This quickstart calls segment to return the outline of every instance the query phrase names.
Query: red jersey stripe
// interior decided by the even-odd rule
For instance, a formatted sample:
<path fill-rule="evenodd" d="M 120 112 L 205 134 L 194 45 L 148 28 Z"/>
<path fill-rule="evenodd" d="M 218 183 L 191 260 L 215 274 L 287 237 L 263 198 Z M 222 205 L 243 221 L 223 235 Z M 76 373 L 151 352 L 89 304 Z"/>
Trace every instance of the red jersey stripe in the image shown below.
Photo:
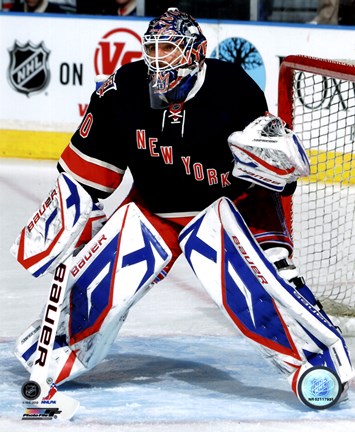
<path fill-rule="evenodd" d="M 64 150 L 59 162 L 65 169 L 71 173 L 83 183 L 100 190 L 110 193 L 114 191 L 119 185 L 121 183 L 124 171 L 112 165 L 96 159 L 88 157 L 78 150 L 71 144 Z"/>

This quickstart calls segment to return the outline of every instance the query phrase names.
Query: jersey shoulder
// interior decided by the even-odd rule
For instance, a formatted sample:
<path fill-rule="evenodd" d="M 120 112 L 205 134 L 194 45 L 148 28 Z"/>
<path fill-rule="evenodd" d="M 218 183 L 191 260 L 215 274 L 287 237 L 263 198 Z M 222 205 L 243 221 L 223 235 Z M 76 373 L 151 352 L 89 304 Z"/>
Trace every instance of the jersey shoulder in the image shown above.
<path fill-rule="evenodd" d="M 137 78 L 141 79 L 142 77 L 147 75 L 147 67 L 143 60 L 138 60 L 140 61 L 136 61 L 122 65 L 115 73 L 116 83 L 120 80 L 127 80 L 132 81 L 136 78 Z"/>
<path fill-rule="evenodd" d="M 216 106 L 223 106 L 224 112 L 238 112 L 238 116 L 243 116 L 243 122 L 235 126 L 241 130 L 249 123 L 269 110 L 264 92 L 254 80 L 243 68 L 240 64 L 228 62 L 216 59 L 206 59 L 207 68 L 204 89 L 204 95 L 214 94 L 213 99 Z"/>
<path fill-rule="evenodd" d="M 240 64 L 236 63 L 228 62 L 216 59 L 206 59 L 207 69 L 206 77 L 215 82 L 219 79 L 223 82 L 223 86 L 227 85 L 232 88 L 234 87 L 243 88 L 246 83 L 250 86 L 257 87 L 259 86 L 257 84 L 243 68 Z"/>
<path fill-rule="evenodd" d="M 102 84 L 94 93 L 94 99 L 102 99 L 106 101 L 118 99 L 123 100 L 127 98 L 131 100 L 142 97 L 145 90 L 146 84 L 147 67 L 143 61 L 137 61 L 135 62 L 129 63 L 122 66 L 118 69 L 110 76 Z"/>
<path fill-rule="evenodd" d="M 129 94 L 140 93 L 145 86 L 146 88 L 147 78 L 147 67 L 143 60 L 125 64 L 118 69 L 115 74 L 115 82 L 118 89 L 125 94 L 126 92 Z"/>

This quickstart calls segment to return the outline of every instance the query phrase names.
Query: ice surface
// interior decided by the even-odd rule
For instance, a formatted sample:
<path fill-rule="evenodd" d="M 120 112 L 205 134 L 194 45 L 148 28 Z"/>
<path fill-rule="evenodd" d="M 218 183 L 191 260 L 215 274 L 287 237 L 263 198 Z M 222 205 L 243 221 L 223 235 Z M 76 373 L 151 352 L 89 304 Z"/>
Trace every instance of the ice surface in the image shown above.
<path fill-rule="evenodd" d="M 9 253 L 10 246 L 27 220 L 37 208 L 53 184 L 57 175 L 54 162 L 0 159 L 0 217 L 2 229 L 0 236 L 1 253 L 0 266 L 0 377 L 0 432 L 58 431 L 63 427 L 70 432 L 128 431 L 147 432 L 226 432 L 230 431 L 255 432 L 355 431 L 355 384 L 351 383 L 348 401 L 327 411 L 314 411 L 300 404 L 287 383 L 247 342 L 239 336 L 212 302 L 202 288 L 183 258 L 179 259 L 167 279 L 148 293 L 132 310 L 106 360 L 90 372 L 72 382 L 62 385 L 60 390 L 81 401 L 81 406 L 72 421 L 62 423 L 57 421 L 21 421 L 23 407 L 19 390 L 28 375 L 12 354 L 15 339 L 40 313 L 48 291 L 49 282 L 47 278 L 36 279 L 27 274 Z M 106 202 L 106 208 L 110 211 L 119 197 L 115 196 Z M 355 352 L 353 338 L 348 338 L 350 349 Z"/>

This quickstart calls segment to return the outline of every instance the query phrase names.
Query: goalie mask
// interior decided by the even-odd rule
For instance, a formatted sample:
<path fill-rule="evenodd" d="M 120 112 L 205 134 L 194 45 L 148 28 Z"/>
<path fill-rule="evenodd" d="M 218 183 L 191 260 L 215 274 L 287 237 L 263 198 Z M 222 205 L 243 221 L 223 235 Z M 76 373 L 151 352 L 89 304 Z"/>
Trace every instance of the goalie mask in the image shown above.
<path fill-rule="evenodd" d="M 180 11 L 176 8 L 169 8 L 163 15 L 152 20 L 143 38 L 143 54 L 144 60 L 148 67 L 148 74 L 149 88 L 152 108 L 162 108 L 170 103 L 184 101 L 196 82 L 198 73 L 203 65 L 206 54 L 207 42 L 197 22 L 189 15 Z"/>
<path fill-rule="evenodd" d="M 232 174 L 234 176 L 279 192 L 283 191 L 286 185 L 295 181 L 300 177 L 309 175 L 310 171 L 310 164 L 304 148 L 302 144 L 295 133 L 285 127 L 285 123 L 280 118 L 269 115 L 258 118 L 249 125 L 241 132 L 235 132 L 230 135 L 228 139 L 228 143 L 233 154 L 235 164 Z"/>

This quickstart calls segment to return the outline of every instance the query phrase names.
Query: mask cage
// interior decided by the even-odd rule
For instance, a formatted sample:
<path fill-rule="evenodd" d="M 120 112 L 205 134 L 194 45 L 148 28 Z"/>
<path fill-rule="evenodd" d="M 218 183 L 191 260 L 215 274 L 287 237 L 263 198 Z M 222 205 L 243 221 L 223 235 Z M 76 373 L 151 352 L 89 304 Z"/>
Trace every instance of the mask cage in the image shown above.
<path fill-rule="evenodd" d="M 192 58 L 191 54 L 193 46 L 194 36 L 176 35 L 171 36 L 167 35 L 145 35 L 143 39 L 143 58 L 150 71 L 155 72 L 164 72 L 177 69 L 186 66 L 188 67 L 192 65 Z"/>

